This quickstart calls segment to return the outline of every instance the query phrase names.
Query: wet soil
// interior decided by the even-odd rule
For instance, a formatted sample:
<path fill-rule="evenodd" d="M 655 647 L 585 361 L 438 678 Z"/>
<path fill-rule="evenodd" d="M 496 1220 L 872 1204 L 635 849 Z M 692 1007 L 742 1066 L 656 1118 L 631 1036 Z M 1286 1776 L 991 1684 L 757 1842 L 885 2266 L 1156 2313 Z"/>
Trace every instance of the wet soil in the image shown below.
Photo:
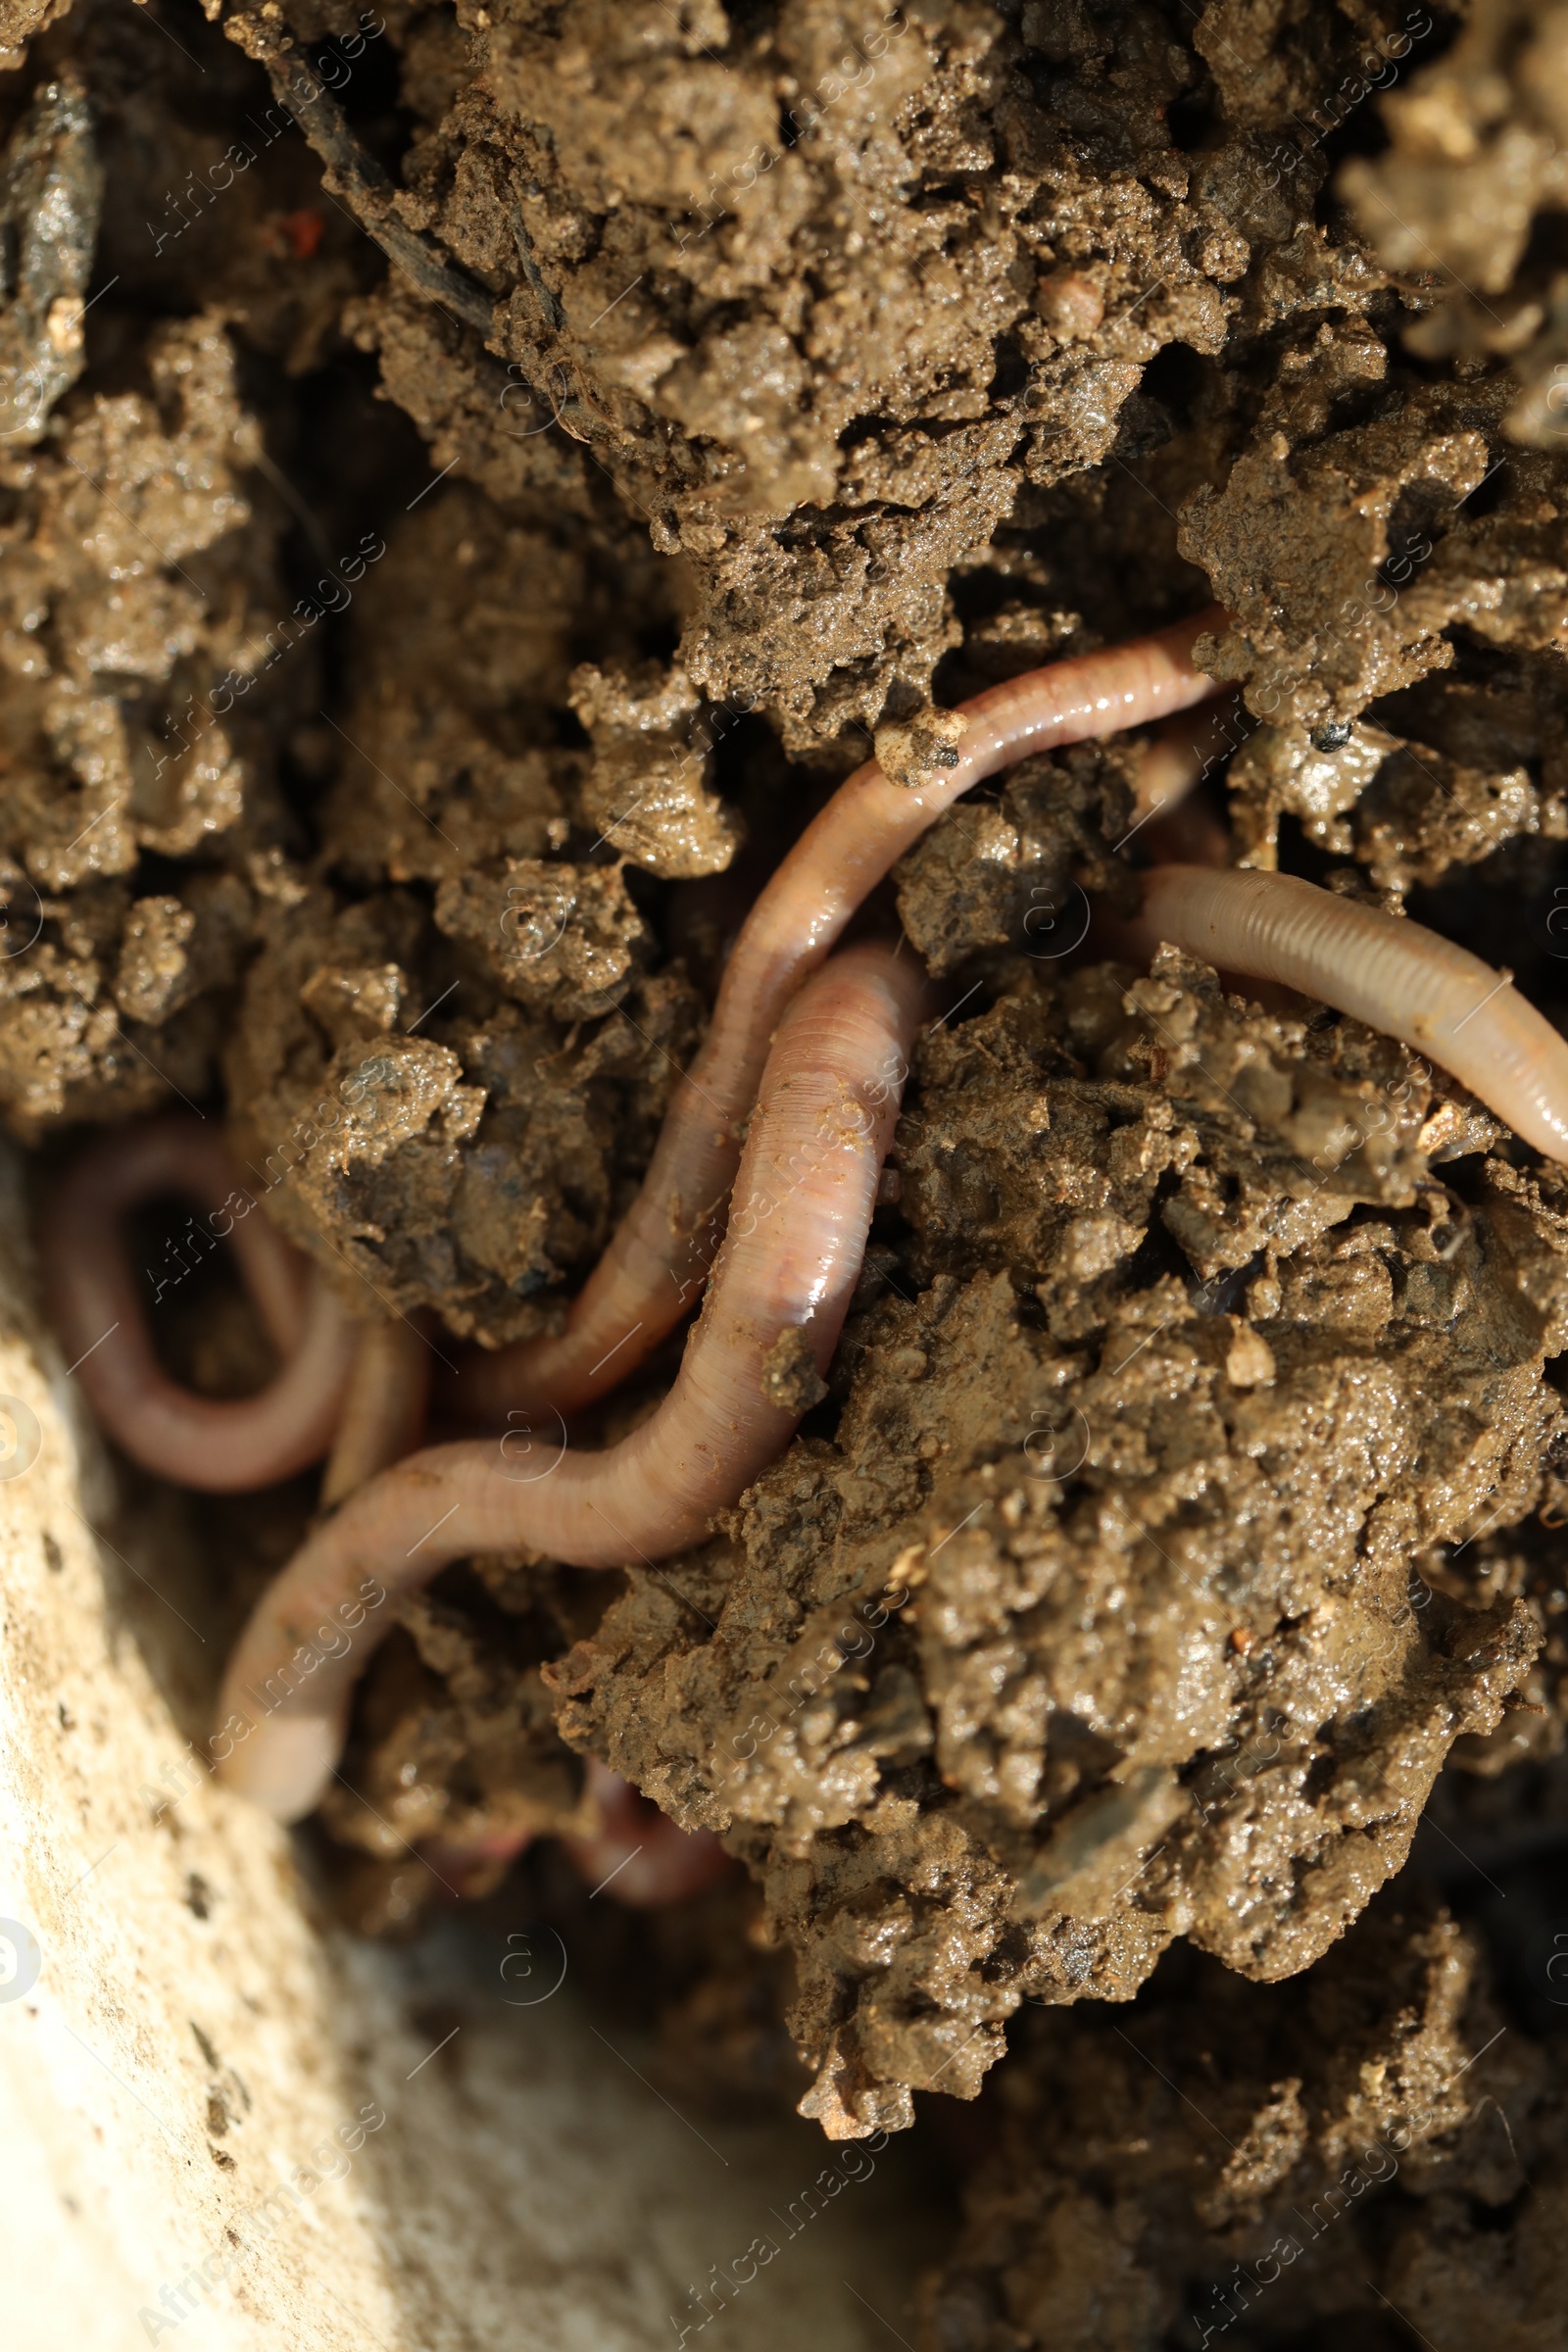
<path fill-rule="evenodd" d="M 880 726 L 1210 602 L 1230 616 L 1203 658 L 1241 696 L 1216 714 L 1201 805 L 1236 856 L 1416 913 L 1501 965 L 1561 1021 L 1568 714 L 1562 11 L 1546 6 L 922 0 L 893 11 L 819 0 L 553 0 L 194 10 L 5 0 L 0 486 L 0 1106 L 43 1170 L 78 1130 L 182 1097 L 220 1115 L 269 1210 L 364 1310 L 415 1315 L 443 1350 L 553 1331 L 635 1190 L 736 924 L 777 856 Z M 745 1869 L 636 1951 L 678 2072 L 719 2097 L 792 2099 L 844 2137 L 976 2100 L 959 2249 L 924 2289 L 922 2352 L 1182 2341 L 1547 2344 L 1565 2264 L 1553 1859 L 1565 1844 L 1568 1188 L 1437 1069 L 1321 1006 L 1255 1001 L 1171 952 L 1135 972 L 1088 918 L 1130 904 L 1132 746 L 1032 760 L 935 826 L 880 904 L 953 994 L 917 1057 L 861 1286 L 828 1388 L 792 1447 L 690 1557 L 606 1579 L 529 1557 L 469 1562 L 410 1602 L 362 1691 L 346 1779 L 323 1815 L 344 1901 L 368 1932 L 399 1932 L 440 1893 L 419 1840 L 582 1828 L 585 1752 L 726 1842 Z M 197 1384 L 231 1388 L 255 1343 L 220 1287 L 176 1301 L 166 1348 Z M 310 1508 L 303 1487 L 210 1521 L 239 1607 Z M 605 1936 L 537 1855 L 527 1897 Z M 648 1409 L 672 1356 L 599 1426 Z"/>

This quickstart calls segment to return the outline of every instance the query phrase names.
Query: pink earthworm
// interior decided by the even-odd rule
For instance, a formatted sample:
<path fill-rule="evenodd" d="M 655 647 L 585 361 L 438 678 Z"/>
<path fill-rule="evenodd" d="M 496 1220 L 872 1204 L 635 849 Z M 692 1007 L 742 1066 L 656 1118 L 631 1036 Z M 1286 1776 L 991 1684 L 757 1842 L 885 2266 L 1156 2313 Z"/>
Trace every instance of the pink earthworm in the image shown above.
<path fill-rule="evenodd" d="M 1327 1004 L 1429 1055 L 1466 1086 L 1525 1142 L 1552 1160 L 1568 1163 L 1568 1041 L 1496 969 L 1422 925 L 1279 873 L 1175 864 L 1155 867 L 1146 879 L 1142 931 L 1145 942 L 1168 942 L 1225 970 L 1273 982 Z"/>
<path fill-rule="evenodd" d="M 474 1420 L 541 1410 L 569 1414 L 613 1388 L 653 1350 L 702 1291 L 739 1156 L 741 1134 L 774 1029 L 794 992 L 825 957 L 861 903 L 897 860 L 956 799 L 986 777 L 1033 753 L 1148 723 L 1222 691 L 1191 662 L 1194 641 L 1224 623 L 1218 608 L 1211 608 L 1142 639 L 1053 664 L 995 686 L 944 716 L 962 719 L 916 786 L 892 782 L 874 758 L 850 777 L 802 835 L 760 893 L 731 952 L 704 1046 L 675 1091 L 639 1195 L 572 1306 L 560 1337 L 522 1342 L 491 1354 L 470 1350 L 451 1401 Z"/>
<path fill-rule="evenodd" d="M 731 1859 L 711 1832 L 687 1833 L 597 1758 L 586 1760 L 586 1787 L 602 1812 L 602 1830 L 588 1837 L 564 1837 L 561 1842 L 570 1861 L 594 1889 L 633 1908 L 658 1908 L 700 1893 L 721 1874 Z"/>
<path fill-rule="evenodd" d="M 1221 715 L 1211 704 L 1193 707 L 1159 722 L 1140 749 L 1132 777 L 1135 823 L 1123 840 L 1130 838 L 1151 820 L 1178 809 L 1227 747 L 1215 724 Z"/>
<path fill-rule="evenodd" d="M 731 1862 L 718 1839 L 710 1832 L 686 1832 L 595 1756 L 586 1761 L 585 1788 L 600 1812 L 600 1828 L 588 1834 L 561 1836 L 560 1844 L 574 1868 L 594 1891 L 633 1908 L 660 1908 L 684 1900 L 706 1889 Z M 423 1840 L 417 1851 L 447 1886 L 462 1897 L 491 1893 L 513 1862 L 535 1841 L 535 1833 L 513 1829 L 458 1841 L 440 1838 Z"/>
<path fill-rule="evenodd" d="M 528 1830 L 509 1829 L 458 1839 L 438 1835 L 421 1838 L 416 1851 L 419 1860 L 424 1862 L 449 1894 L 466 1899 L 477 1899 L 492 1893 L 501 1883 L 514 1861 L 535 1842 L 536 1833 Z"/>
<path fill-rule="evenodd" d="M 418 1444 L 422 1435 L 430 1382 L 430 1351 L 418 1330 L 402 1316 L 362 1324 L 353 1366 L 322 1479 L 319 1497 L 322 1508 L 333 1508 L 372 1476 L 388 1467 Z"/>
<path fill-rule="evenodd" d="M 40 1236 L 45 1295 L 54 1328 L 98 1420 L 127 1454 L 144 1467 L 202 1492 L 237 1492 L 272 1484 L 321 1457 L 332 1441 L 353 1360 L 356 1329 L 332 1290 L 255 1206 L 217 1130 L 193 1115 L 166 1114 L 108 1133 L 81 1155 L 59 1182 L 46 1207 Z M 170 1194 L 213 1203 L 191 1246 L 199 1251 L 227 1239 L 264 1326 L 283 1364 L 275 1378 L 253 1396 L 226 1402 L 202 1397 L 171 1378 L 158 1362 L 138 1288 L 127 1261 L 120 1226 L 126 1213 Z M 192 1269 L 182 1258 L 159 1280 L 158 1293 Z"/>
<path fill-rule="evenodd" d="M 549 1446 L 522 1435 L 431 1446 L 372 1480 L 311 1536 L 257 1607 L 228 1667 L 213 1752 L 222 1776 L 286 1820 L 313 1808 L 339 1755 L 355 1677 L 383 1624 L 378 1601 L 420 1584 L 459 1556 L 521 1548 L 576 1567 L 621 1566 L 690 1548 L 789 1441 L 829 1361 L 860 1269 L 871 1213 L 928 985 L 915 959 L 880 947 L 846 950 L 788 1006 L 764 1067 L 715 1275 L 672 1387 L 656 1411 L 614 1446 L 593 1453 Z M 338 1628 L 368 1622 L 362 1596 L 374 1592 L 377 1614 L 357 1654 Z"/>

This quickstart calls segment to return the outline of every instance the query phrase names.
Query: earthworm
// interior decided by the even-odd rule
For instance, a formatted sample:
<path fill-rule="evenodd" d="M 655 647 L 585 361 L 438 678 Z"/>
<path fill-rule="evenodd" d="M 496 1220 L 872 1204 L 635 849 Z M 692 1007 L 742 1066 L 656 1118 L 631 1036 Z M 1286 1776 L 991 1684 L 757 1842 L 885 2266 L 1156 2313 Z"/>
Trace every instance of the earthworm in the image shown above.
<path fill-rule="evenodd" d="M 673 1385 L 655 1413 L 612 1448 L 591 1452 L 536 1444 L 533 1432 L 428 1447 L 371 1481 L 312 1536 L 259 1604 L 228 1667 L 213 1754 L 225 1779 L 287 1820 L 313 1808 L 337 1759 L 354 1679 L 384 1622 L 378 1600 L 422 1583 L 456 1557 L 521 1548 L 579 1567 L 619 1566 L 671 1554 L 705 1539 L 711 1521 L 782 1450 L 820 1385 L 861 1266 L 870 1217 L 928 985 L 914 959 L 880 947 L 846 950 L 790 1004 L 766 1061 L 736 1186 L 736 1203 L 706 1300 Z M 370 1625 L 358 1657 L 339 1630 L 344 1620 Z M 377 1592 L 373 1626 L 360 1596 Z"/>
<path fill-rule="evenodd" d="M 559 1842 L 573 1867 L 593 1890 L 634 1908 L 657 1908 L 682 1901 L 704 1890 L 730 1862 L 719 1840 L 710 1832 L 687 1833 L 595 1756 L 586 1760 L 585 1786 L 599 1807 L 602 1827 L 587 1836 L 561 1836 Z M 419 1853 L 443 1882 L 460 1896 L 491 1893 L 511 1865 L 534 1840 L 534 1833 L 514 1829 L 457 1841 L 437 1838 L 420 1842 Z"/>
<path fill-rule="evenodd" d="M 1140 749 L 1133 776 L 1135 821 L 1133 833 L 1150 820 L 1181 806 L 1216 760 L 1215 725 L 1218 714 L 1212 706 L 1200 705 L 1175 714 L 1159 723 Z"/>
<path fill-rule="evenodd" d="M 168 1114 L 104 1135 L 66 1171 L 46 1208 L 40 1235 L 45 1294 L 55 1331 L 98 1419 L 126 1453 L 144 1467 L 202 1492 L 236 1492 L 268 1486 L 318 1459 L 332 1441 L 354 1353 L 354 1327 L 332 1290 L 255 1206 L 218 1132 L 195 1116 Z M 119 1228 L 128 1211 L 171 1194 L 223 1202 L 191 1231 L 193 1251 L 229 1241 L 258 1314 L 283 1364 L 273 1380 L 251 1397 L 222 1402 L 200 1396 L 167 1375 L 158 1359 Z M 156 1295 L 193 1269 L 171 1244 Z"/>
<path fill-rule="evenodd" d="M 1171 864 L 1154 868 L 1145 883 L 1144 931 L 1227 970 L 1275 982 L 1334 1006 L 1421 1052 L 1449 1071 L 1527 1143 L 1550 1159 L 1568 1163 L 1568 1043 L 1511 984 L 1512 978 L 1424 926 L 1279 873 Z"/>
<path fill-rule="evenodd" d="M 490 1894 L 501 1883 L 514 1861 L 535 1841 L 535 1832 L 513 1829 L 457 1840 L 439 1836 L 421 1838 L 416 1851 L 450 1894 L 470 1900 Z"/>
<path fill-rule="evenodd" d="M 739 1155 L 739 1138 L 774 1029 L 790 998 L 830 950 L 860 904 L 904 853 L 959 796 L 1008 763 L 1040 751 L 1146 723 L 1221 691 L 1190 662 L 1195 639 L 1224 621 L 1215 607 L 1149 636 L 1045 667 L 994 686 L 957 709 L 962 721 L 916 789 L 890 781 L 875 758 L 855 771 L 802 835 L 760 895 L 733 948 L 703 1048 L 675 1091 L 639 1195 L 575 1301 L 560 1337 L 518 1343 L 493 1354 L 470 1351 L 462 1374 L 462 1409 L 473 1418 L 498 1417 L 510 1409 L 569 1413 L 612 1389 L 648 1355 L 701 1292 Z"/>
<path fill-rule="evenodd" d="M 404 1318 L 397 1316 L 361 1325 L 355 1356 L 319 1492 L 322 1508 L 334 1507 L 376 1473 L 388 1467 L 417 1444 L 422 1433 L 429 1387 L 430 1352 L 418 1331 Z"/>
<path fill-rule="evenodd" d="M 659 1908 L 699 1893 L 720 1874 L 730 1859 L 711 1832 L 687 1833 L 597 1758 L 586 1759 L 586 1784 L 602 1812 L 603 1828 L 592 1837 L 565 1837 L 560 1841 L 574 1867 L 595 1888 L 633 1908 Z"/>
<path fill-rule="evenodd" d="M 1215 762 L 1214 725 L 1224 707 L 1209 706 L 1190 710 L 1162 722 L 1140 747 L 1131 777 L 1134 803 L 1133 821 L 1112 848 L 1120 852 L 1136 841 L 1143 863 L 1185 862 L 1229 864 L 1230 830 L 1207 801 L 1194 790 Z M 1096 906 L 1092 937 L 1103 954 L 1126 960 L 1152 952 L 1154 941 L 1136 951 L 1131 941 L 1146 937 L 1145 927 L 1112 916 Z"/>

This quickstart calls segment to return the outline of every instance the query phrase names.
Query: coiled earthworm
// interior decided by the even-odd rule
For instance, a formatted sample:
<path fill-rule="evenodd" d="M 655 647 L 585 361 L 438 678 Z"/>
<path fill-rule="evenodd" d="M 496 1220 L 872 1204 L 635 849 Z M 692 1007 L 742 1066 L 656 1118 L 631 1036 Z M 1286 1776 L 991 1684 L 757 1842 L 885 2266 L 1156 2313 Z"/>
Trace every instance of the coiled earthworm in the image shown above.
<path fill-rule="evenodd" d="M 305 1467 L 324 1454 L 337 1428 L 354 1353 L 356 1329 L 335 1295 L 249 1199 L 218 1132 L 194 1116 L 168 1114 L 104 1135 L 68 1170 L 47 1205 L 40 1235 L 45 1296 L 55 1331 L 97 1417 L 134 1461 L 184 1486 L 210 1492 L 233 1492 L 265 1487 Z M 136 1282 L 127 1262 L 120 1226 L 129 1211 L 167 1195 L 222 1202 L 195 1232 L 205 1248 L 228 1240 L 260 1317 L 283 1366 L 257 1396 L 229 1402 L 204 1398 L 172 1379 L 158 1362 Z M 182 1259 L 160 1280 L 158 1292 L 192 1269 Z"/>
<path fill-rule="evenodd" d="M 739 1156 L 739 1138 L 774 1029 L 789 999 L 831 949 L 861 903 L 897 860 L 959 796 L 999 769 L 1033 753 L 1146 723 L 1221 691 L 1190 662 L 1195 639 L 1224 622 L 1215 607 L 1142 639 L 1055 663 L 999 684 L 958 707 L 964 726 L 917 789 L 890 781 L 875 759 L 855 771 L 799 839 L 758 899 L 731 952 L 703 1049 L 675 1091 L 640 1193 L 575 1301 L 560 1337 L 518 1343 L 492 1355 L 470 1351 L 461 1378 L 461 1408 L 474 1419 L 541 1408 L 568 1414 L 618 1384 L 673 1327 L 702 1289 Z"/>
<path fill-rule="evenodd" d="M 1164 940 L 1223 969 L 1275 982 L 1334 1006 L 1430 1056 L 1462 1082 L 1524 1141 L 1551 1159 L 1568 1163 L 1568 1043 L 1511 984 L 1511 978 L 1426 927 L 1279 873 L 1170 864 L 1152 869 L 1145 883 L 1144 936 Z"/>
<path fill-rule="evenodd" d="M 863 946 L 839 956 L 789 1006 L 767 1058 L 713 1281 L 672 1387 L 652 1417 L 603 1452 L 568 1451 L 564 1439 L 541 1468 L 508 1439 L 432 1446 L 371 1481 L 310 1538 L 256 1609 L 227 1670 L 215 1751 L 225 1779 L 288 1820 L 316 1804 L 339 1751 L 353 1684 L 364 1658 L 336 1644 L 344 1606 L 371 1582 L 395 1595 L 467 1553 L 524 1549 L 576 1566 L 619 1566 L 668 1555 L 704 1540 L 714 1511 L 732 1502 L 788 1442 L 830 1358 L 859 1272 L 874 1200 L 928 984 L 913 958 Z M 315 1629 L 330 1625 L 332 1641 L 317 1645 Z"/>

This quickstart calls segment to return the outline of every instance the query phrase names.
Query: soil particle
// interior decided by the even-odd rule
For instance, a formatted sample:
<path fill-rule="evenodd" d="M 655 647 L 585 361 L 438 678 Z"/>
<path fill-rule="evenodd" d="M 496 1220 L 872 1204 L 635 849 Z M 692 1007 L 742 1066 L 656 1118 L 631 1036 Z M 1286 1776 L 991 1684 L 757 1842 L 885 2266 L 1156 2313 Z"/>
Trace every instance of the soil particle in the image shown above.
<path fill-rule="evenodd" d="M 553 1327 L 633 1193 L 676 1075 L 694 1046 L 701 1006 L 679 968 L 649 972 L 655 943 L 626 879 L 629 860 L 656 875 L 715 871 L 733 854 L 734 824 L 705 783 L 705 755 L 689 741 L 699 699 L 678 668 L 576 665 L 572 649 L 605 607 L 605 575 L 568 527 L 551 535 L 504 523 L 477 492 L 462 489 L 414 513 L 367 578 L 353 617 L 356 698 L 316 745 L 336 775 L 324 798 L 316 881 L 303 874 L 266 911 L 226 1061 L 233 1135 L 278 1221 L 331 1272 L 363 1274 L 399 1312 L 437 1307 L 452 1331 L 497 1344 Z"/>
<path fill-rule="evenodd" d="M 959 712 L 925 710 L 906 722 L 890 721 L 874 730 L 874 756 L 887 779 L 915 792 L 939 778 L 943 770 L 957 765 L 958 748 L 970 722 Z"/>
<path fill-rule="evenodd" d="M 231 347 L 216 319 L 202 318 L 156 328 L 145 349 L 146 390 L 66 403 L 63 428 L 45 449 L 4 461 L 12 496 L 0 649 L 9 675 L 0 816 L 7 950 L 0 971 L 0 1099 L 24 1134 L 61 1117 L 126 1115 L 177 1087 L 199 1096 L 209 1085 L 222 995 L 233 987 L 251 929 L 245 866 L 278 823 L 270 788 L 274 753 L 267 717 L 227 716 L 259 665 L 271 528 L 254 520 L 238 477 L 255 451 L 254 429 L 235 400 Z M 147 855 L 194 866 L 182 896 L 136 887 Z M 210 709 L 221 678 L 231 683 L 221 716 Z"/>
<path fill-rule="evenodd" d="M 510 975 L 500 956 L 463 959 L 416 893 L 395 889 L 336 909 L 320 886 L 304 905 L 268 910 L 227 1057 L 231 1137 L 269 1213 L 327 1268 L 363 1276 L 397 1312 L 438 1306 L 450 1330 L 496 1344 L 559 1326 L 568 1289 L 603 1247 L 645 1163 L 678 1064 L 690 1054 L 697 1008 L 694 992 L 675 974 L 638 981 L 583 1034 L 501 993 Z M 614 869 L 589 869 L 589 882 L 614 881 Z M 542 868 L 554 888 L 570 867 Z"/>
<path fill-rule="evenodd" d="M 727 869 L 739 841 L 735 822 L 716 796 L 705 789 L 705 757 L 692 749 L 690 723 L 703 700 L 683 671 L 646 662 L 634 670 L 606 671 L 585 663 L 571 680 L 571 705 L 594 745 L 594 758 L 581 793 L 585 822 L 602 826 L 601 840 L 644 869 L 665 880 L 694 879 Z"/>
<path fill-rule="evenodd" d="M 827 1396 L 829 1388 L 817 1373 L 806 1334 L 793 1326 L 784 1330 L 763 1358 L 761 1388 L 768 1401 L 801 1415 Z"/>
<path fill-rule="evenodd" d="M 1443 1913 L 1379 1903 L 1299 1988 L 1241 1986 L 1209 1966 L 1162 1972 L 1124 2021 L 1030 2015 L 992 2103 L 993 2140 L 966 2191 L 966 2224 L 953 2257 L 921 2285 L 918 2352 L 1140 2351 L 1243 2324 L 1250 2342 L 1342 2342 L 1393 2306 L 1410 2327 L 1440 2342 L 1519 2346 L 1551 2340 L 1563 2279 L 1565 2208 L 1548 2153 L 1562 2132 L 1565 2087 L 1559 2051 L 1506 2031 L 1475 1940 Z"/>
<path fill-rule="evenodd" d="M 323 1809 L 323 1822 L 334 1838 L 374 1857 L 401 1863 L 420 1840 L 437 1838 L 452 1845 L 509 1835 L 587 1834 L 597 1825 L 594 1807 L 584 1795 L 580 1768 L 554 1735 L 552 1698 L 540 1681 L 539 1662 L 559 1651 L 581 1626 L 581 1602 L 570 1578 L 531 1575 L 481 1559 L 435 1593 L 411 1594 L 393 1604 L 398 1620 L 342 1777 Z"/>

